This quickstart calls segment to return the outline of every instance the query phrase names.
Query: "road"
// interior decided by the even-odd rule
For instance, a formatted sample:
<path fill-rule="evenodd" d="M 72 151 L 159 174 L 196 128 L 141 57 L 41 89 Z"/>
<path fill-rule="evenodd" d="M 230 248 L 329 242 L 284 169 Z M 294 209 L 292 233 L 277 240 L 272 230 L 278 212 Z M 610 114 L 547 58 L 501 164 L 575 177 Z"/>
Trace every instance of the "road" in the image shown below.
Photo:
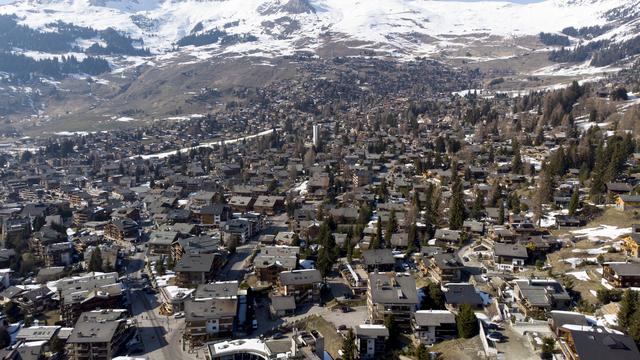
<path fill-rule="evenodd" d="M 131 257 L 128 262 L 127 269 L 127 285 L 131 308 L 132 316 L 136 319 L 139 338 L 144 347 L 144 351 L 145 355 L 152 359 L 181 360 L 194 358 L 182 351 L 182 343 L 181 336 L 184 325 L 184 320 L 164 316 L 158 314 L 159 302 L 156 295 L 149 294 L 141 290 L 144 287 L 145 281 L 141 276 L 141 271 L 144 271 L 144 254 L 140 252 Z"/>
<path fill-rule="evenodd" d="M 231 281 L 235 280 L 242 282 L 248 270 L 245 266 L 245 261 L 251 254 L 257 246 L 257 242 L 253 241 L 236 248 L 236 250 L 229 258 L 227 262 L 216 277 L 216 281 Z"/>

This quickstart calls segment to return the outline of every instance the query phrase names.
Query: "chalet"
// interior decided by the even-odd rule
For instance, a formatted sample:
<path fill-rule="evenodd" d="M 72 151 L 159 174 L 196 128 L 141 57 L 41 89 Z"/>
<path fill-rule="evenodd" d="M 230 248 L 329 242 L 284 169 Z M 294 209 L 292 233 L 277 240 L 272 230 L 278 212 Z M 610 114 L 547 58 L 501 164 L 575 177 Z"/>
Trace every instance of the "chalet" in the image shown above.
<path fill-rule="evenodd" d="M 453 313 L 447 310 L 420 310 L 415 313 L 412 323 L 414 333 L 422 344 L 431 345 L 437 342 L 450 339 L 457 337 L 457 330 L 455 316 Z"/>
<path fill-rule="evenodd" d="M 584 225 L 584 221 L 578 217 L 566 215 L 556 215 L 555 218 L 558 229 L 576 228 Z"/>
<path fill-rule="evenodd" d="M 357 325 L 354 329 L 354 334 L 356 338 L 356 348 L 359 359 L 380 359 L 385 353 L 386 344 L 389 338 L 389 330 L 384 325 L 378 324 L 363 324 L 361 325 Z"/>
<path fill-rule="evenodd" d="M 611 182 L 613 183 L 608 183 L 606 184 L 606 188 L 608 196 L 622 195 L 626 195 L 630 194 L 633 190 L 633 186 L 631 184 L 618 182 Z"/>
<path fill-rule="evenodd" d="M 70 359 L 77 360 L 84 359 L 107 360 L 115 358 L 117 354 L 124 350 L 126 345 L 128 324 L 123 315 L 127 312 L 123 310 L 97 310 L 99 311 L 84 312 L 79 318 L 66 342 L 66 349 Z"/>
<path fill-rule="evenodd" d="M 339 223 L 354 223 L 358 220 L 359 216 L 359 210 L 356 208 L 337 208 L 335 209 L 330 209 L 329 214 Z"/>
<path fill-rule="evenodd" d="M 54 294 L 48 287 L 44 286 L 31 289 L 27 289 L 11 300 L 19 307 L 21 314 L 33 316 L 44 312 L 55 307 L 57 304 L 52 298 Z"/>
<path fill-rule="evenodd" d="M 270 296 L 270 314 L 273 319 L 277 319 L 286 316 L 290 316 L 294 314 L 296 309 L 296 304 L 294 296 Z"/>
<path fill-rule="evenodd" d="M 480 221 L 472 220 L 467 220 L 463 222 L 463 227 L 468 234 L 483 235 L 484 235 L 485 231 L 485 223 Z"/>
<path fill-rule="evenodd" d="M 257 280 L 264 282 L 276 283 L 277 280 L 280 273 L 284 271 L 291 271 L 296 269 L 298 264 L 300 249 L 299 247 L 280 246 L 266 246 L 261 248 L 259 253 L 255 258 L 253 263 L 256 274 Z"/>
<path fill-rule="evenodd" d="M 400 330 L 407 331 L 411 329 L 411 320 L 416 309 L 419 303 L 415 280 L 412 276 L 392 273 L 370 273 L 367 296 L 367 305 L 370 322 L 374 324 L 383 324 L 388 318 L 392 317 Z"/>
<path fill-rule="evenodd" d="M 432 279 L 438 283 L 443 284 L 460 281 L 462 277 L 462 272 L 465 268 L 463 264 L 457 259 L 456 255 L 449 253 L 443 253 L 441 254 L 437 254 L 428 260 L 429 264 L 428 267 L 428 274 Z"/>
<path fill-rule="evenodd" d="M 105 238 L 118 242 L 123 243 L 128 243 L 137 242 L 139 238 L 139 231 L 138 224 L 134 221 L 128 218 L 118 218 L 111 221 L 105 226 L 104 233 Z"/>
<path fill-rule="evenodd" d="M 220 337 L 233 335 L 234 325 L 236 322 L 238 307 L 238 298 L 229 298 L 221 299 L 209 298 L 211 299 L 193 300 L 186 301 L 184 305 L 185 320 L 184 337 L 191 347 L 200 346 L 206 342 Z"/>
<path fill-rule="evenodd" d="M 212 280 L 216 269 L 216 254 L 184 254 L 178 262 L 176 263 L 174 271 L 176 272 L 176 284 L 180 286 L 184 286 L 200 284 L 204 284 Z"/>
<path fill-rule="evenodd" d="M 619 288 L 640 287 L 640 263 L 629 263 L 609 262 L 603 264 L 603 279 L 610 283 L 613 286 Z"/>
<path fill-rule="evenodd" d="M 435 236 L 436 242 L 443 243 L 449 246 L 459 246 L 462 236 L 462 232 L 458 230 L 440 229 L 436 229 Z"/>
<path fill-rule="evenodd" d="M 391 250 L 389 249 L 375 249 L 371 250 L 362 251 L 361 258 L 364 266 L 368 272 L 378 271 L 381 272 L 393 271 L 396 261 Z"/>
<path fill-rule="evenodd" d="M 519 243 L 514 244 L 496 243 L 495 242 L 493 252 L 493 259 L 496 269 L 516 272 L 523 268 L 528 258 L 527 248 L 523 245 Z"/>
<path fill-rule="evenodd" d="M 252 197 L 242 196 L 232 196 L 229 201 L 229 205 L 233 211 L 242 213 L 247 212 L 252 210 L 256 199 Z"/>
<path fill-rule="evenodd" d="M 549 326 L 556 336 L 561 336 L 562 329 L 566 325 L 585 327 L 590 326 L 585 315 L 577 312 L 566 311 L 552 310 L 549 315 Z"/>
<path fill-rule="evenodd" d="M 277 233 L 275 238 L 274 241 L 276 245 L 289 245 L 287 246 L 296 245 L 294 240 L 297 236 L 294 232 L 284 231 L 282 231 Z"/>
<path fill-rule="evenodd" d="M 619 210 L 624 211 L 632 211 L 640 209 L 640 195 L 621 195 L 616 198 L 616 206 Z"/>
<path fill-rule="evenodd" d="M 174 242 L 178 239 L 178 233 L 174 231 L 153 231 L 147 244 L 148 246 L 148 253 L 151 255 L 170 255 L 172 250 L 172 246 Z"/>
<path fill-rule="evenodd" d="M 258 212 L 264 214 L 270 215 L 274 215 L 284 209 L 285 199 L 283 196 L 270 196 L 262 195 L 257 198 L 253 205 L 253 209 Z"/>
<path fill-rule="evenodd" d="M 503 243 L 513 243 L 516 238 L 516 234 L 511 230 L 501 226 L 494 226 L 490 231 L 490 238 L 495 241 Z"/>
<path fill-rule="evenodd" d="M 229 249 L 233 249 L 249 240 L 253 233 L 251 229 L 251 224 L 247 221 L 243 219 L 232 219 L 226 223 L 222 226 L 221 231 L 221 236 L 223 244 Z"/>
<path fill-rule="evenodd" d="M 217 254 L 223 259 L 227 254 L 227 250 L 223 248 L 219 237 L 214 237 L 203 235 L 201 236 L 194 236 L 186 238 L 181 238 L 172 243 L 172 250 L 171 254 L 174 261 L 180 260 L 185 253 L 190 254 Z"/>
<path fill-rule="evenodd" d="M 570 329 L 564 333 L 560 342 L 560 347 L 565 359 L 574 360 L 597 360 L 608 359 L 625 360 L 640 359 L 640 353 L 633 339 L 629 336 L 611 332 L 600 328 L 593 332 L 590 326 L 587 330 L 582 328 L 578 329 Z"/>
<path fill-rule="evenodd" d="M 628 255 L 638 259 L 640 252 L 640 224 L 632 224 L 632 233 L 623 237 L 623 247 Z"/>
<path fill-rule="evenodd" d="M 215 204 L 206 206 L 194 211 L 194 215 L 200 222 L 203 226 L 220 227 L 221 223 L 228 221 L 231 217 L 231 209 L 228 205 L 224 204 Z"/>
<path fill-rule="evenodd" d="M 190 200 L 191 206 L 194 208 L 202 208 L 214 205 L 216 197 L 216 194 L 213 192 L 201 191 L 203 192 L 198 192 L 191 197 Z"/>
<path fill-rule="evenodd" d="M 399 249 L 405 249 L 408 247 L 409 243 L 408 233 L 396 233 L 392 234 L 391 239 L 391 244 L 394 248 Z"/>
<path fill-rule="evenodd" d="M 317 303 L 320 299 L 320 292 L 322 277 L 319 271 L 315 269 L 311 269 L 307 270 L 297 270 L 281 272 L 279 275 L 278 288 L 279 293 L 285 296 L 294 296 L 297 304 L 308 302 Z"/>
<path fill-rule="evenodd" d="M 568 308 L 571 303 L 571 298 L 563 286 L 557 281 L 553 279 L 522 279 L 514 281 L 514 292 L 516 301 L 522 312 L 529 316 L 543 314 L 552 310 L 563 310 Z"/>
<path fill-rule="evenodd" d="M 468 305 L 475 309 L 480 309 L 483 305 L 483 300 L 473 284 L 466 283 L 449 283 L 444 285 L 443 290 L 445 297 L 446 307 L 454 311 L 462 305 Z"/>
<path fill-rule="evenodd" d="M 72 326 L 76 321 L 82 312 L 100 309 L 111 309 L 121 307 L 124 299 L 124 293 L 122 285 L 118 279 L 118 273 L 112 272 L 110 273 L 90 273 L 83 275 L 66 278 L 56 281 L 55 285 L 58 290 L 57 296 L 60 300 L 60 308 L 61 320 L 68 326 Z"/>

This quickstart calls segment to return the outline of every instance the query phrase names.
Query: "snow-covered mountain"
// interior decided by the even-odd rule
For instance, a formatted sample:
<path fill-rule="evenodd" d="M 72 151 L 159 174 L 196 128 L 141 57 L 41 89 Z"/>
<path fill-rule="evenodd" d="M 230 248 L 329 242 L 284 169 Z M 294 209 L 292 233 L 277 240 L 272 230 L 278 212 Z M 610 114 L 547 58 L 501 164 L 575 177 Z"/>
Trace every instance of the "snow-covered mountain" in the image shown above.
<path fill-rule="evenodd" d="M 207 44 L 206 48 L 223 52 L 268 55 L 290 53 L 295 50 L 315 51 L 329 42 L 345 42 L 348 46 L 387 51 L 391 54 L 417 56 L 433 54 L 443 49 L 463 45 L 451 38 L 474 34 L 496 35 L 507 38 L 546 32 L 556 32 L 570 26 L 577 28 L 612 23 L 626 17 L 624 23 L 605 36 L 612 37 L 628 37 L 637 35 L 640 7 L 640 0 L 548 0 L 527 4 L 493 1 L 474 2 L 413 0 L 16 0 L 0 0 L 0 13 L 17 15 L 21 24 L 40 29 L 47 29 L 47 25 L 58 20 L 99 30 L 111 27 L 143 40 L 146 47 L 158 55 L 172 50 L 183 37 L 219 30 L 231 35 L 251 36 L 250 41 Z"/>

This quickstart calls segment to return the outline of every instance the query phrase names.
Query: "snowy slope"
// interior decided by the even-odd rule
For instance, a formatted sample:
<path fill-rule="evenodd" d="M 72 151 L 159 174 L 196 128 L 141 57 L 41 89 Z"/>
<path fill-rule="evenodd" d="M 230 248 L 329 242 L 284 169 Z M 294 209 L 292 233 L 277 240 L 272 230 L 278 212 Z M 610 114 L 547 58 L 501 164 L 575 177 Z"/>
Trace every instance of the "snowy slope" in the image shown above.
<path fill-rule="evenodd" d="M 484 33 L 507 38 L 544 32 L 555 32 L 569 26 L 580 27 L 605 24 L 613 21 L 605 15 L 612 9 L 640 6 L 638 0 L 548 0 L 532 4 L 520 4 L 493 1 L 467 2 L 419 0 L 28 0 L 22 1 L 0 0 L 0 13 L 16 14 L 24 25 L 45 29 L 47 24 L 57 20 L 98 29 L 112 27 L 144 40 L 145 46 L 157 54 L 170 52 L 177 41 L 191 32 L 198 23 L 202 25 L 201 32 L 213 29 L 224 29 L 231 34 L 252 34 L 260 41 L 229 46 L 209 45 L 208 49 L 245 54 L 286 54 L 298 50 L 315 50 L 328 41 L 364 41 L 372 48 L 400 55 L 426 55 L 440 51 L 443 47 L 460 44 L 450 43 L 449 36 Z M 620 38 L 637 34 L 637 22 L 623 25 L 604 36 Z"/>

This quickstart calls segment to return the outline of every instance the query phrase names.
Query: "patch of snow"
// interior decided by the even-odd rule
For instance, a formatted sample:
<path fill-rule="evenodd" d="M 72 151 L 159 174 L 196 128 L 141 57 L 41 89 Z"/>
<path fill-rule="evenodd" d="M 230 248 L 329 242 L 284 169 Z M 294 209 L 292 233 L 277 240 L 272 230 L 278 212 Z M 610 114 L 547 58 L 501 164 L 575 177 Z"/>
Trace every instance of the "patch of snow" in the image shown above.
<path fill-rule="evenodd" d="M 601 226 L 590 228 L 581 229 L 570 231 L 578 238 L 584 238 L 588 239 L 592 241 L 598 241 L 604 239 L 614 240 L 624 235 L 631 233 L 631 228 L 620 228 L 615 226 L 605 225 L 599 225 Z"/>
<path fill-rule="evenodd" d="M 589 276 L 586 272 L 587 271 L 579 271 L 575 272 L 569 272 L 565 274 L 572 276 L 581 281 L 589 281 L 591 280 Z"/>

